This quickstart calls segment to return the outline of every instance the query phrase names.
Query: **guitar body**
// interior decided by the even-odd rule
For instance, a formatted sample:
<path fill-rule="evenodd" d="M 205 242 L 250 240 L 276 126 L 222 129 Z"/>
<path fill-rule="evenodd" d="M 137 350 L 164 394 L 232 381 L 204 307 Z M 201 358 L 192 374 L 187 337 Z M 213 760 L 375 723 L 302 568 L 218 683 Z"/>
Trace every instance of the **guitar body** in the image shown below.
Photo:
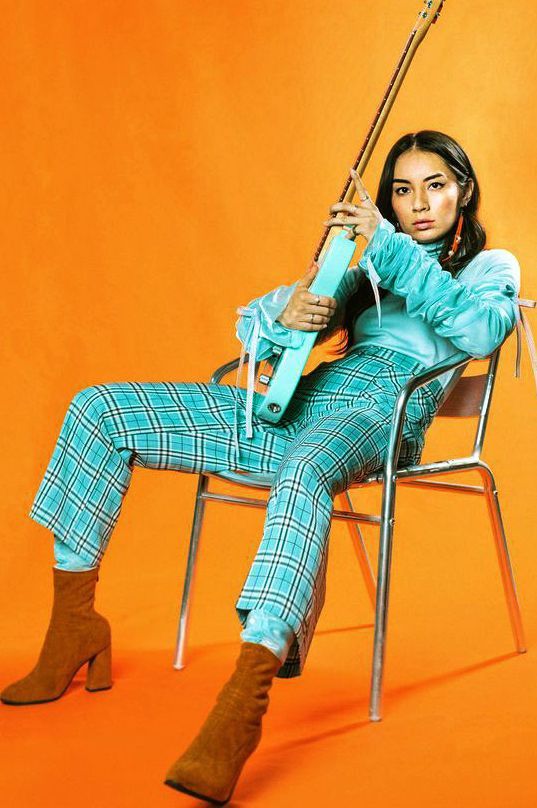
<path fill-rule="evenodd" d="M 302 345 L 296 348 L 289 347 L 282 350 L 272 364 L 273 372 L 271 378 L 260 376 L 258 382 L 267 387 L 264 395 L 256 396 L 254 410 L 258 416 L 272 423 L 279 423 L 294 393 L 319 332 L 314 331 L 304 333 L 305 338 Z M 355 243 L 341 233 L 331 240 L 330 245 L 321 263 L 317 275 L 309 288 L 310 293 L 321 295 L 333 296 L 350 264 L 355 250 Z"/>

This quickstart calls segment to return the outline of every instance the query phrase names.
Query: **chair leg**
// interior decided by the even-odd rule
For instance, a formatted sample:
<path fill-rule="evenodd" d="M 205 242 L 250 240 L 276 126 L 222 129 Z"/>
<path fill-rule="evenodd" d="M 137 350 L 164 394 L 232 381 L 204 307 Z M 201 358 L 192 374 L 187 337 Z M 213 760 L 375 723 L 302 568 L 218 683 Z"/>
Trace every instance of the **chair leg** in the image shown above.
<path fill-rule="evenodd" d="M 394 475 L 385 475 L 383 494 L 377 577 L 377 589 L 373 654 L 372 673 L 370 695 L 369 716 L 371 721 L 381 721 L 381 709 L 382 687 L 386 634 L 393 535 L 396 485 Z"/>
<path fill-rule="evenodd" d="M 375 609 L 376 595 L 376 582 L 360 527 L 357 521 L 352 522 L 348 521 L 348 527 L 353 545 L 362 573 L 366 589 L 372 605 Z M 353 502 L 347 489 L 340 497 L 346 502 L 349 512 L 354 512 Z"/>
<path fill-rule="evenodd" d="M 183 669 L 184 665 L 184 654 L 186 641 L 191 592 L 195 570 L 199 540 L 204 513 L 205 503 L 203 497 L 208 485 L 208 477 L 200 473 L 196 496 L 188 554 L 181 606 L 174 660 L 173 666 L 177 669 Z"/>
<path fill-rule="evenodd" d="M 489 467 L 484 464 L 479 464 L 478 469 L 483 480 L 488 511 L 491 521 L 500 570 L 516 648 L 519 653 L 524 653 L 526 649 L 522 620 L 510 558 L 506 535 L 500 509 L 498 493 L 493 474 Z"/>

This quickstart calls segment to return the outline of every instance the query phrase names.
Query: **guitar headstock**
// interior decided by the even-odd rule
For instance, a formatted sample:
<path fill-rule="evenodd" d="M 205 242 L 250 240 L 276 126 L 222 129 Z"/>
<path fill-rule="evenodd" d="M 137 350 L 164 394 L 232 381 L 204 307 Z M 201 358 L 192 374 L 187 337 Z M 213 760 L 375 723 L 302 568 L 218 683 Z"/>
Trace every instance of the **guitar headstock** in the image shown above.
<path fill-rule="evenodd" d="M 420 42 L 425 35 L 431 24 L 436 22 L 441 12 L 445 2 L 445 0 L 423 0 L 423 4 L 424 8 L 419 12 L 418 18 L 414 30 Z"/>

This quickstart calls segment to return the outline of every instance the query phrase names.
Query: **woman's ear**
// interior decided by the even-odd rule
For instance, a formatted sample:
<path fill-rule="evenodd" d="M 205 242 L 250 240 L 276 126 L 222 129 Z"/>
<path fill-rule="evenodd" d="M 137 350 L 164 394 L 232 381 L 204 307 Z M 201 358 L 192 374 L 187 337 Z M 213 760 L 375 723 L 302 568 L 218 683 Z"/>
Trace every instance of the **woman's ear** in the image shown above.
<path fill-rule="evenodd" d="M 474 181 L 471 179 L 469 179 L 466 189 L 461 200 L 461 205 L 466 206 L 470 200 L 473 193 L 474 187 Z"/>

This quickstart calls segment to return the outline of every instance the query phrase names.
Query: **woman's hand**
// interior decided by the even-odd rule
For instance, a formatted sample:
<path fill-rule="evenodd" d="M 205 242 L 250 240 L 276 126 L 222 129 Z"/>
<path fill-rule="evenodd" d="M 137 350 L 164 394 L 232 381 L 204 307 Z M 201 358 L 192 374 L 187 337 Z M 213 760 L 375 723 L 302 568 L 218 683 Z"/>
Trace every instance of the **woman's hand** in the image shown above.
<path fill-rule="evenodd" d="M 346 225 L 353 226 L 349 238 L 354 238 L 358 235 L 362 235 L 369 241 L 382 217 L 381 213 L 371 199 L 357 172 L 353 169 L 350 170 L 360 203 L 356 204 L 340 202 L 336 203 L 330 207 L 330 213 L 337 213 L 343 212 L 351 215 L 334 217 L 322 223 L 328 227 Z"/>
<path fill-rule="evenodd" d="M 314 294 L 308 291 L 309 287 L 316 276 L 319 269 L 317 262 L 313 262 L 305 274 L 299 281 L 285 309 L 276 319 L 286 327 L 306 331 L 319 331 L 325 329 L 337 306 L 337 301 L 332 297 Z"/>
<path fill-rule="evenodd" d="M 320 331 L 326 328 L 337 307 L 337 301 L 332 297 L 315 295 L 308 291 L 319 269 L 317 262 L 313 262 L 309 269 L 299 282 L 286 308 L 276 319 L 285 327 L 306 331 Z M 369 241 L 382 217 L 378 208 L 374 205 L 357 172 L 351 169 L 351 173 L 360 201 L 359 205 L 348 203 L 336 203 L 329 208 L 332 213 L 344 212 L 351 215 L 340 217 L 336 217 L 324 222 L 325 226 L 353 225 L 352 239 L 361 234 Z"/>

